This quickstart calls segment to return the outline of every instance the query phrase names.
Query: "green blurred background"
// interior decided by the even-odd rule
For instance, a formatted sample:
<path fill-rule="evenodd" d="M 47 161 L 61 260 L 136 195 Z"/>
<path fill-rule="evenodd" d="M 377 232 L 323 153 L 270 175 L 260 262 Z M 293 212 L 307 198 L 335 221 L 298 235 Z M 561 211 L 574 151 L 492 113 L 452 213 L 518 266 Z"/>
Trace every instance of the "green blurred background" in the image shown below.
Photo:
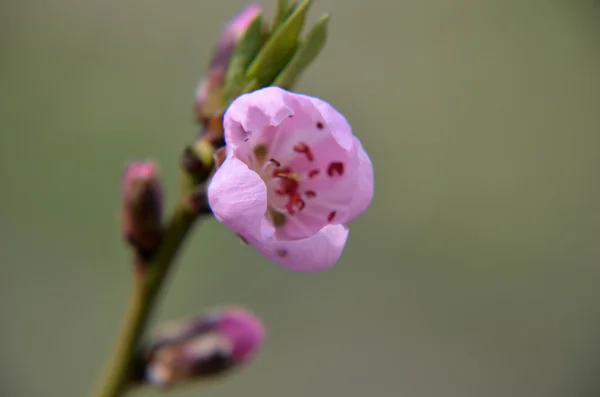
<path fill-rule="evenodd" d="M 254 364 L 220 382 L 173 391 L 170 396 L 246 396 L 576 397 L 600 396 L 600 146 L 600 3 L 590 0 L 369 0 L 316 0 L 310 21 L 327 11 L 334 12 L 327 49 L 305 74 L 297 90 L 326 99 L 348 116 L 376 166 L 376 197 L 369 211 L 354 224 L 343 258 L 331 272 L 296 275 L 266 261 L 213 219 L 195 230 L 179 262 L 157 316 L 160 321 L 194 314 L 204 307 L 229 303 L 243 304 L 259 313 L 269 328 L 268 342 Z M 126 251 L 119 236 L 119 179 L 129 160 L 155 158 L 160 164 L 171 207 L 178 185 L 178 157 L 195 130 L 192 118 L 193 95 L 223 23 L 240 10 L 245 1 L 165 0 L 90 1 L 72 0 L 4 0 L 0 2 L 0 319 L 0 397 L 59 397 L 88 395 L 108 356 L 124 309 L 131 278 Z M 275 0 L 263 0 L 269 16 L 273 13 Z M 157 397 L 160 393 L 143 391 L 133 395 Z"/>

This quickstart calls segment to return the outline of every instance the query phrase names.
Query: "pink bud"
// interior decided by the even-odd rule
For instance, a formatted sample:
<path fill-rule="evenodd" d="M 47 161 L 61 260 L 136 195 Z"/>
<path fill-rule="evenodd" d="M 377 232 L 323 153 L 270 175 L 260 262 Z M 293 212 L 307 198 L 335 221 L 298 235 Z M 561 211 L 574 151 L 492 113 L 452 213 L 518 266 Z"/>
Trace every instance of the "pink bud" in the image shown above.
<path fill-rule="evenodd" d="M 256 316 L 242 308 L 229 308 L 214 312 L 164 327 L 156 334 L 147 351 L 146 368 L 145 374 L 148 382 L 161 387 L 167 387 L 188 381 L 223 373 L 236 366 L 249 362 L 256 354 L 263 342 L 265 334 L 264 328 L 261 322 Z"/>
<path fill-rule="evenodd" d="M 162 189 L 157 173 L 155 162 L 136 162 L 129 165 L 126 170 L 122 182 L 122 195 L 123 199 L 122 220 L 122 230 L 124 236 L 131 246 L 135 248 L 143 259 L 148 259 L 154 252 L 159 245 L 162 233 L 162 212 L 163 208 Z"/>
<path fill-rule="evenodd" d="M 253 358 L 258 349 L 264 340 L 265 332 L 263 325 L 257 317 L 243 309 L 239 308 L 230 308 L 219 315 L 216 324 L 216 328 L 222 335 L 226 336 L 233 346 L 232 357 L 236 363 L 240 363 L 248 361 Z"/>
<path fill-rule="evenodd" d="M 260 5 L 252 4 L 244 9 L 227 24 L 223 30 L 221 37 L 214 51 L 213 58 L 206 76 L 202 82 L 198 86 L 196 94 L 196 106 L 197 116 L 199 120 L 203 120 L 207 115 L 207 108 L 220 105 L 212 103 L 220 99 L 216 93 L 223 85 L 228 66 L 233 52 L 239 40 L 251 23 L 261 11 Z"/>

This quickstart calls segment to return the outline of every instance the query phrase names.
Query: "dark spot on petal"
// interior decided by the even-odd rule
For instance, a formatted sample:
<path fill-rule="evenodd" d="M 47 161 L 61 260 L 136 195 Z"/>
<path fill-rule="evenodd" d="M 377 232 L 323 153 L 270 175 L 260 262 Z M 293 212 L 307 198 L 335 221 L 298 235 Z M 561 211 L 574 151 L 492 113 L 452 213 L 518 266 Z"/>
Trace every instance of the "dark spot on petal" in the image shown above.
<path fill-rule="evenodd" d="M 331 222 L 335 219 L 336 215 L 336 211 L 332 211 L 328 216 L 328 221 Z"/>
<path fill-rule="evenodd" d="M 330 177 L 332 177 L 336 174 L 341 176 L 344 172 L 344 164 L 340 162 L 331 162 L 329 166 L 327 172 Z"/>
<path fill-rule="evenodd" d="M 318 169 L 314 169 L 309 172 L 308 177 L 311 179 L 317 176 L 320 172 Z"/>
<path fill-rule="evenodd" d="M 320 130 L 322 130 L 324 128 L 324 124 L 323 123 L 319 121 L 319 122 L 316 123 L 316 127 Z"/>
<path fill-rule="evenodd" d="M 280 248 L 281 249 L 277 249 L 276 252 L 277 256 L 283 258 L 287 257 L 288 253 L 288 251 Z"/>
<path fill-rule="evenodd" d="M 272 158 L 269 161 L 278 167 L 282 166 L 281 165 L 278 161 Z"/>
<path fill-rule="evenodd" d="M 317 197 L 316 196 L 316 192 L 312 191 L 313 190 L 309 190 L 305 192 L 306 197 L 311 198 Z"/>

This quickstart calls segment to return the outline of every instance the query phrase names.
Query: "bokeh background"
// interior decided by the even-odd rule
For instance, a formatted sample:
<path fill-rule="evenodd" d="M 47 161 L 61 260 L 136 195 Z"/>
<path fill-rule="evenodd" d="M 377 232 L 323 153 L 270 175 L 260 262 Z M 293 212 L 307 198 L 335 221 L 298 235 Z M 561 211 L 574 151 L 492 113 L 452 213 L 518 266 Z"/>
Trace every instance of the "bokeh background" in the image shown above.
<path fill-rule="evenodd" d="M 334 12 L 327 49 L 306 73 L 296 90 L 327 99 L 348 116 L 376 166 L 376 197 L 369 211 L 353 225 L 350 241 L 340 263 L 329 272 L 296 275 L 266 261 L 217 222 L 208 220 L 195 230 L 173 274 L 156 319 L 160 321 L 195 314 L 204 307 L 232 303 L 245 305 L 261 315 L 269 329 L 268 343 L 252 365 L 222 381 L 173 391 L 170 396 L 233 396 L 590 397 L 600 395 L 600 59 L 600 3 L 590 0 L 317 0 L 311 13 L 311 22 L 324 12 Z M 244 5 L 244 1 L 175 0 L 80 1 L 76 0 L 1 0 L 0 13 L 0 397 L 59 397 L 88 395 L 109 354 L 123 311 L 131 280 L 127 252 L 119 236 L 119 178 L 127 161 L 154 158 L 160 163 L 171 206 L 178 188 L 178 155 L 195 131 L 192 115 L 193 94 L 223 24 Z M 267 14 L 272 15 L 276 1 L 263 0 Z M 138 396 L 160 396 L 154 391 L 140 391 Z"/>

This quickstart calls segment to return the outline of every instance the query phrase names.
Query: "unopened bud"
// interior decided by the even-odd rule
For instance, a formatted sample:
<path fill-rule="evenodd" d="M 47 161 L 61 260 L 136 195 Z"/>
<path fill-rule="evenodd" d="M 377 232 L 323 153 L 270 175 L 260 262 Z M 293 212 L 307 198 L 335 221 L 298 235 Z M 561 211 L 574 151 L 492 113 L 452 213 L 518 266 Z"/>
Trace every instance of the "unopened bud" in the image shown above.
<path fill-rule="evenodd" d="M 155 162 L 137 162 L 129 165 L 126 170 L 122 182 L 123 207 L 122 212 L 122 229 L 124 237 L 137 252 L 143 260 L 149 259 L 159 246 L 162 235 L 162 215 L 163 207 L 162 188 L 158 177 Z"/>
<path fill-rule="evenodd" d="M 261 9 L 259 5 L 252 4 L 246 7 L 225 26 L 220 39 L 214 51 L 213 57 L 207 73 L 203 81 L 199 84 L 196 94 L 196 115 L 198 121 L 205 121 L 219 111 L 222 105 L 223 95 L 222 91 L 230 62 L 237 45 L 250 26 L 261 13 Z"/>
<path fill-rule="evenodd" d="M 265 332 L 261 321 L 254 315 L 241 308 L 230 308 L 168 326 L 159 331 L 148 347 L 146 354 L 146 364 L 145 377 L 147 382 L 161 387 L 168 387 L 189 381 L 197 380 L 214 375 L 221 374 L 252 359 L 262 344 Z"/>

